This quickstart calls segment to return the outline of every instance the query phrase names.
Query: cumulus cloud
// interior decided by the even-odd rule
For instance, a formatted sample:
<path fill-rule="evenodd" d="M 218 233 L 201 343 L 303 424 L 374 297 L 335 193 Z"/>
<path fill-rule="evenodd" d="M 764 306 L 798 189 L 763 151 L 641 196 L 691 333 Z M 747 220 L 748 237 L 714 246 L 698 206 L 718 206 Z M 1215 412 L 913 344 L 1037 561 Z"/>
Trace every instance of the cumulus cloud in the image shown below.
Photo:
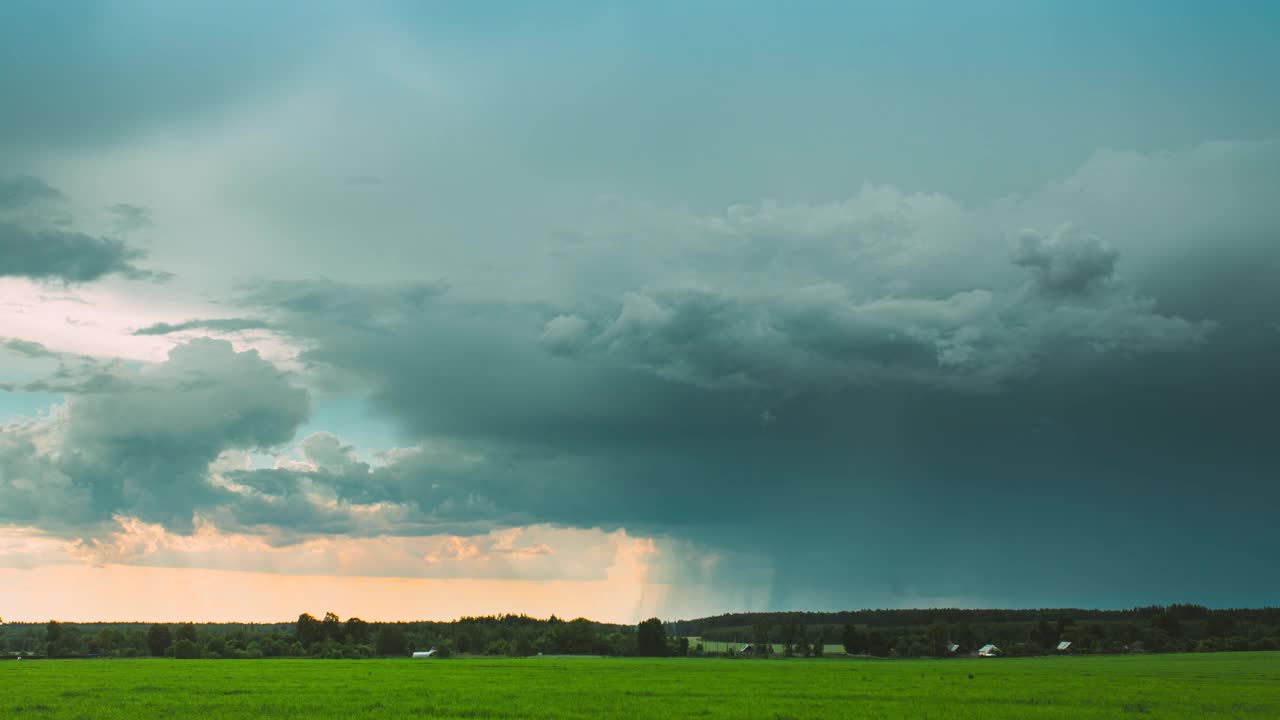
<path fill-rule="evenodd" d="M 252 351 L 236 353 L 229 343 L 203 339 L 176 346 L 165 361 L 133 373 L 117 370 L 109 374 L 111 381 L 83 383 L 60 389 L 73 393 L 55 428 L 42 422 L 7 432 L 1 489 L 6 497 L 29 498 L 36 487 L 48 501 L 0 502 L 0 512 L 8 522 L 24 522 L 34 514 L 66 527 L 102 522 L 118 512 L 178 529 L 190 529 L 194 508 L 214 502 L 221 491 L 209 482 L 209 465 L 228 449 L 268 448 L 288 441 L 309 413 L 308 393 Z M 37 435 L 47 448 L 37 453 Z"/>
<path fill-rule="evenodd" d="M 66 413 L 65 408 L 52 418 L 8 423 L 0 426 L 0 523 L 39 527 L 47 529 L 64 529 L 93 521 L 95 514 L 91 489 L 78 482 L 58 465 L 59 441 L 65 431 Z"/>
<path fill-rule="evenodd" d="M 1214 324 L 1160 314 L 1152 301 L 1112 281 L 1119 254 L 1092 237 L 1063 226 L 1047 237 L 1025 232 L 1011 260 L 1029 272 L 1030 295 L 1016 281 L 954 292 L 865 294 L 861 287 L 834 282 L 755 290 L 731 284 L 718 288 L 667 288 L 623 293 L 614 310 L 599 310 L 605 321 L 593 335 L 585 322 L 558 315 L 543 330 L 543 345 L 556 352 L 596 353 L 624 365 L 647 369 L 665 378 L 712 388 L 753 388 L 781 393 L 900 382 L 958 389 L 993 389 L 1044 370 L 1043 358 L 1055 357 L 1061 370 L 1064 350 L 1088 367 L 1109 354 L 1195 349 L 1210 333 Z"/>
<path fill-rule="evenodd" d="M 1080 231 L 1068 224 L 1056 228 L 1048 237 L 1031 229 L 1023 231 L 1012 254 L 1013 263 L 1032 271 L 1038 291 L 1052 295 L 1082 295 L 1097 288 L 1113 276 L 1119 255 L 1117 251 L 1094 236 Z"/>
<path fill-rule="evenodd" d="M 570 354 L 577 350 L 586 338 L 588 324 L 586 320 L 575 315 L 557 315 L 544 325 L 540 341 L 544 347 L 554 354 Z"/>

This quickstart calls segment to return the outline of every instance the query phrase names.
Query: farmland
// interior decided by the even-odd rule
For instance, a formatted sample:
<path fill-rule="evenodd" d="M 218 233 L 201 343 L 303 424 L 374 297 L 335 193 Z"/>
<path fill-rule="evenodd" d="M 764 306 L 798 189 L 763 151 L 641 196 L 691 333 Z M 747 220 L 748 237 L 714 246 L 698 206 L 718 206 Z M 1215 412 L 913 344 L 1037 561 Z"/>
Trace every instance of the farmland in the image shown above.
<path fill-rule="evenodd" d="M 1280 717 L 1280 652 L 1035 658 L 878 661 L 849 659 L 771 660 L 596 658 L 460 659 L 443 661 L 381 660 L 55 660 L 0 663 L 0 716 L 25 718 L 254 717 L 277 718 L 715 718 L 1255 718 Z"/>

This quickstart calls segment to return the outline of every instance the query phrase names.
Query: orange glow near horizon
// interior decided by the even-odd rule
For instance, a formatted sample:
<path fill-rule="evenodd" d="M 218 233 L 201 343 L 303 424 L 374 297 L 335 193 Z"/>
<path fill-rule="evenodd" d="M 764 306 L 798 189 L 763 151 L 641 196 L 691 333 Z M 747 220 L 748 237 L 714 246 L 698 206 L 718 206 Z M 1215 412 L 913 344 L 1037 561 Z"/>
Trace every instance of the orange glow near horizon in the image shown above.
<path fill-rule="evenodd" d="M 124 565 L 96 566 L 70 564 L 24 569 L 0 568 L 0 617 L 7 621 L 42 622 L 51 619 L 74 622 L 113 621 L 178 622 L 289 622 L 305 611 L 318 616 L 330 610 L 344 618 L 355 616 L 371 621 L 418 620 L 448 620 L 467 615 L 523 613 L 535 616 L 585 617 L 605 622 L 632 623 L 654 613 L 665 595 L 667 587 L 644 583 L 637 567 L 615 569 L 608 579 L 598 581 L 437 579 L 277 575 L 265 573 L 206 569 L 141 567 Z"/>
<path fill-rule="evenodd" d="M 652 582 L 657 550 L 654 540 L 591 530 L 569 530 L 538 526 L 498 531 L 469 538 L 446 536 L 431 538 L 328 538 L 272 549 L 253 537 L 221 533 L 207 525 L 191 536 L 174 536 L 155 526 L 122 519 L 121 531 L 104 542 L 90 546 L 41 535 L 32 528 L 0 528 L 0 618 L 9 621 L 137 621 L 268 622 L 291 621 L 304 611 L 318 616 L 328 611 L 369 620 L 448 620 L 463 616 L 515 613 L 629 623 L 655 615 L 669 597 L 670 585 Z M 560 566 L 539 564 L 559 558 L 568 563 Z M 538 540 L 554 541 L 556 551 Z M 399 558 L 387 564 L 384 555 Z"/>

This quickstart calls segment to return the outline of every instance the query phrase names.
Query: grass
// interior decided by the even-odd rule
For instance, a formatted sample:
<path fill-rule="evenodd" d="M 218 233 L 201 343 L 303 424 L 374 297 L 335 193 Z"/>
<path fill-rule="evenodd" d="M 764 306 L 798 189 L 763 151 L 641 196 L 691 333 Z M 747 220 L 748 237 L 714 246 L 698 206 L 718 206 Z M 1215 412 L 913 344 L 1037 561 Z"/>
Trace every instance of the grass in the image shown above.
<path fill-rule="evenodd" d="M 530 658 L 506 659 L 329 661 L 315 660 L 201 661 L 148 660 L 0 662 L 0 717 L 31 718 L 620 718 L 853 718 L 858 719 L 1001 718 L 1280 718 L 1280 652 L 1183 655 L 879 661 L 842 659 L 790 660 Z"/>

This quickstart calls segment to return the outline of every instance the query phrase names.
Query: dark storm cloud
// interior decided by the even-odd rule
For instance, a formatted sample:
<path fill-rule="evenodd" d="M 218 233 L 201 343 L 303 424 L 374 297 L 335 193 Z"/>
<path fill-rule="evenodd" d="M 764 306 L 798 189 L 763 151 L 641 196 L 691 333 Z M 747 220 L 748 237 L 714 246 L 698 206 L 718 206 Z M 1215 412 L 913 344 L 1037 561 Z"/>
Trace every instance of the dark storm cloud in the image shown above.
<path fill-rule="evenodd" d="M 48 376 L 0 384 L 0 390 L 70 394 L 65 408 L 0 430 L 0 519 L 85 537 L 118 512 L 186 532 L 194 512 L 227 529 L 287 533 L 416 534 L 537 522 L 658 534 L 767 564 L 773 607 L 922 603 L 1083 604 L 1191 600 L 1253 604 L 1280 592 L 1256 559 L 1278 556 L 1275 435 L 1280 347 L 1280 141 L 1199 143 L 1203 138 L 1274 135 L 1280 106 L 1267 61 L 1276 46 L 1253 11 L 1154 23 L 1143 13 L 1030 15 L 984 24 L 965 11 L 942 19 L 963 32 L 932 33 L 891 13 L 742 13 L 727 35 L 719 12 L 688 18 L 697 31 L 673 36 L 666 18 L 639 11 L 507 13 L 252 4 L 6 4 L 0 14 L 0 165 L 41 168 L 87 188 L 126 174 L 154 208 L 160 253 L 201 276 L 181 290 L 215 293 L 247 266 L 313 280 L 259 282 L 241 298 L 215 297 L 229 317 L 142 326 L 125 342 L 152 347 L 174 333 L 262 331 L 239 339 L 301 349 L 297 376 L 211 340 L 192 341 L 141 373 L 11 340 L 2 356 L 59 367 Z M 141 251 L 124 235 L 148 223 L 151 209 L 101 197 L 88 217 L 40 178 L 0 181 L 0 273 L 66 283 L 145 275 Z M 395 430 L 376 440 L 313 433 L 296 448 L 282 448 L 307 415 L 308 393 L 364 402 Z M 376 460 L 347 445 L 409 444 Z M 280 449 L 276 468 L 234 454 Z M 1076 172 L 1033 190 L 1037 183 L 1088 156 Z M 1090 53 L 1041 52 L 1067 40 Z M 1186 56 L 1204 59 L 1202 72 L 1179 72 Z"/>
<path fill-rule="evenodd" d="M 1169 529 L 1193 524 L 1236 553 L 1266 550 L 1266 512 L 1232 509 L 1235 495 L 1251 496 L 1258 509 L 1280 499 L 1269 479 L 1267 410 L 1279 389 L 1272 371 L 1222 379 L 1223 358 L 1211 348 L 1154 363 L 1121 358 L 1068 384 L 1016 380 L 1003 392 L 975 394 L 900 383 L 775 394 L 745 387 L 709 388 L 640 371 L 538 356 L 530 330 L 522 341 L 518 310 L 450 310 L 446 304 L 385 332 L 327 336 L 306 359 L 362 377 L 380 407 L 423 438 L 452 438 L 472 461 L 441 464 L 407 458 L 370 470 L 331 440 L 323 453 L 306 451 L 318 470 L 250 471 L 233 477 L 273 498 L 298 498 L 303 481 L 355 503 L 393 502 L 413 508 L 396 532 L 432 532 L 471 520 L 479 527 L 537 521 L 668 534 L 772 557 L 777 567 L 771 601 L 780 606 L 816 602 L 838 606 L 847 587 L 885 603 L 943 592 L 980 601 L 998 584 L 1000 597 L 1035 603 L 1065 596 L 1086 603 L 1108 585 L 1125 588 L 1132 600 L 1201 591 L 1158 570 L 1166 552 L 1183 553 L 1201 576 L 1226 577 L 1218 562 L 1195 552 L 1195 536 L 1169 535 Z M 236 505 L 237 520 L 307 531 L 371 532 L 345 517 L 327 517 L 305 503 L 277 500 Z M 1036 594 L 1035 584 L 1061 574 L 1081 578 L 1075 587 Z M 1205 436 L 1205 417 L 1225 418 L 1234 429 L 1229 435 Z M 1235 598 L 1268 589 L 1266 578 L 1230 585 Z M 1205 495 L 1205 472 L 1227 492 Z M 466 333 L 484 327 L 484 341 Z M 831 569 L 833 551 L 843 564 Z"/>
<path fill-rule="evenodd" d="M 902 382 L 970 390 L 992 390 L 1019 378 L 1101 361 L 1116 354 L 1190 350 L 1205 340 L 1213 325 L 1157 313 L 1150 301 L 1122 288 L 1103 293 L 1100 285 L 1111 276 L 1117 255 L 1086 242 L 1084 249 L 1059 250 L 1058 246 L 1022 245 L 1014 262 L 1033 271 L 1030 287 L 982 288 L 941 296 L 859 298 L 850 287 L 832 282 L 770 291 L 683 289 L 624 293 L 617 310 L 603 309 L 605 320 L 594 327 L 578 316 L 558 316 L 547 323 L 542 336 L 543 345 L 559 355 L 595 353 L 620 364 L 646 369 L 660 376 L 711 388 L 741 387 L 781 393 Z"/>
<path fill-rule="evenodd" d="M 1280 551 L 1264 509 L 1279 500 L 1269 439 L 1280 376 L 1266 359 L 1280 353 L 1280 337 L 1269 327 L 1212 302 L 1183 303 L 1172 313 L 1150 289 L 1197 276 L 1195 254 L 1158 251 L 1177 213 L 1118 221 L 1099 211 L 1073 210 L 1073 224 L 1026 220 L 1027 209 L 1049 200 L 1036 195 L 967 218 L 945 203 L 875 196 L 837 208 L 770 208 L 666 225 L 676 250 L 658 234 L 643 250 L 668 267 L 675 252 L 696 278 L 673 283 L 654 273 L 642 284 L 608 291 L 608 273 L 594 273 L 568 303 L 524 304 L 479 301 L 439 288 L 374 288 L 330 282 L 262 285 L 248 303 L 307 348 L 301 356 L 315 372 L 342 377 L 414 437 L 448 440 L 480 460 L 446 472 L 399 462 L 368 472 L 278 470 L 248 481 L 280 494 L 304 477 L 364 503 L 387 499 L 442 518 L 433 478 L 448 477 L 453 499 L 466 494 L 492 522 L 542 521 L 666 534 L 773 558 L 772 605 L 840 604 L 854 588 L 864 603 L 949 597 L 961 602 L 1091 602 L 1109 586 L 1116 603 L 1192 597 L 1212 602 L 1248 602 L 1278 588 L 1229 560 Z M 1236 231 L 1211 235 L 1217 251 L 1266 268 L 1277 263 L 1277 246 L 1253 240 L 1277 229 L 1262 206 Z M 1134 208 L 1169 191 L 1153 181 L 1127 189 Z M 587 239 L 557 258 L 567 264 L 598 250 Z M 1231 174 L 1236 153 L 1217 153 L 1214 177 Z M 610 245 L 632 272 L 651 261 Z M 1215 550 L 1208 554 L 1183 526 L 1214 536 Z M 1073 589 L 1046 589 L 1054 576 L 1075 578 Z M 1167 555 L 1188 558 L 1183 572 L 1163 568 Z M 1226 579 L 1215 591 L 1190 576 Z M 1280 290 L 1257 291 L 1280 307 Z"/>
<path fill-rule="evenodd" d="M 163 323 L 156 323 L 134 331 L 134 335 L 144 336 L 149 335 L 163 335 L 192 330 L 210 330 L 218 332 L 237 332 L 246 330 L 263 329 L 269 328 L 270 324 L 264 321 L 250 318 L 220 318 L 216 319 L 194 319 L 175 324 Z"/>
<path fill-rule="evenodd" d="M 1146 199 L 1167 196 L 1166 169 L 1128 186 L 1124 221 L 1081 200 L 1106 179 L 1077 183 L 1060 203 L 1050 202 L 1060 188 L 970 211 L 945 198 L 874 189 L 835 205 L 737 207 L 722 215 L 658 213 L 643 225 L 648 244 L 600 231 L 556 251 L 557 299 L 523 303 L 501 299 L 507 277 L 496 271 L 492 287 L 353 284 L 332 280 L 255 283 L 236 303 L 297 346 L 311 383 L 362 395 L 416 447 L 373 464 L 332 435 L 312 435 L 299 448 L 306 461 L 266 469 L 208 469 L 223 450 L 281 443 L 299 422 L 288 384 L 262 362 L 164 393 L 145 407 L 136 392 L 102 392 L 100 405 L 72 402 L 64 431 L 72 460 L 44 461 L 34 430 L 11 433 L 5 462 L 68 497 L 66 506 L 95 519 L 108 507 L 184 530 L 194 510 L 226 529 L 296 533 L 419 534 L 539 522 L 661 535 L 734 552 L 754 569 L 763 557 L 772 568 L 768 604 L 779 607 L 920 602 L 1055 604 L 1181 600 L 1247 604 L 1280 589 L 1247 560 L 1280 552 L 1268 510 L 1279 501 L 1271 428 L 1280 391 L 1280 334 L 1254 314 L 1280 305 L 1276 285 L 1254 287 L 1247 314 L 1194 287 L 1169 305 L 1163 292 L 1177 282 L 1227 288 L 1228 278 L 1201 278 L 1195 253 L 1169 251 L 1181 208 Z M 1271 216 L 1230 196 L 1242 218 L 1199 240 L 1252 266 L 1271 267 L 1278 261 Z M 1210 188 L 1263 148 L 1192 158 L 1214 168 Z M 221 345 L 192 344 L 169 361 L 176 369 L 229 356 Z M 13 482 L 14 508 L 51 507 Z M 536 273 L 540 258 L 519 258 L 518 271 Z"/>

